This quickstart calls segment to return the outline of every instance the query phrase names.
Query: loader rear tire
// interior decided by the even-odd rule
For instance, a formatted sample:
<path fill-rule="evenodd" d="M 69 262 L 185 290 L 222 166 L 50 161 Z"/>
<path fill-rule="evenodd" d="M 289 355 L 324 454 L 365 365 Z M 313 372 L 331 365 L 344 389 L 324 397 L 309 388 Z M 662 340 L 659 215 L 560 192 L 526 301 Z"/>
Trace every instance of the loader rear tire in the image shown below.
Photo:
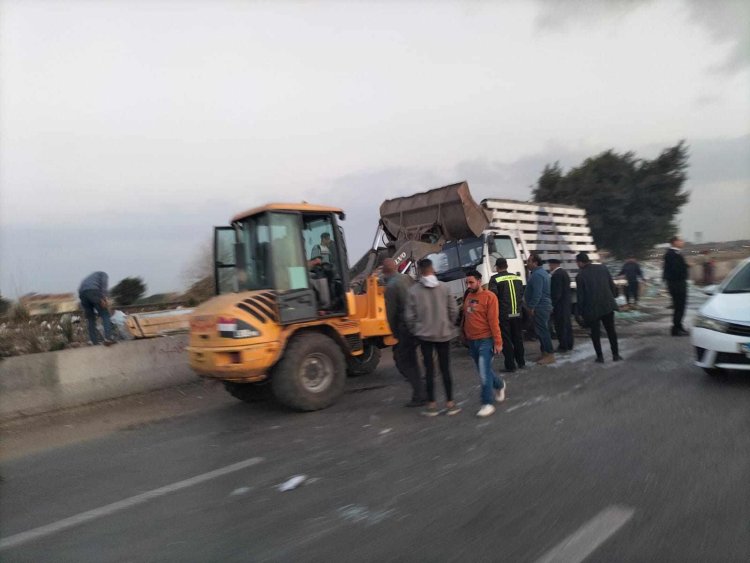
<path fill-rule="evenodd" d="M 282 358 L 275 367 L 272 374 L 271 383 L 273 394 L 280 403 L 292 409 L 302 411 L 314 411 L 329 407 L 343 394 L 346 382 L 346 363 L 342 350 L 331 338 L 319 333 L 308 332 L 295 336 L 285 350 Z"/>
<path fill-rule="evenodd" d="M 365 342 L 363 355 L 357 356 L 350 356 L 346 358 L 347 368 L 347 374 L 351 377 L 367 375 L 375 371 L 379 363 L 381 355 L 380 349 L 371 342 Z"/>

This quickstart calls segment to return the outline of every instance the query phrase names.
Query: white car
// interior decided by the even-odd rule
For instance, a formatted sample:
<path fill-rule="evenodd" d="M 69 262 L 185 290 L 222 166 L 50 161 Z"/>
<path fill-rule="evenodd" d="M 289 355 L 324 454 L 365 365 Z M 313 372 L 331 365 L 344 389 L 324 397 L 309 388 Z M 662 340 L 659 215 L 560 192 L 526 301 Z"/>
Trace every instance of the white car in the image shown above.
<path fill-rule="evenodd" d="M 709 286 L 703 291 L 712 296 L 700 309 L 691 334 L 691 340 L 696 352 L 696 365 L 702 368 L 710 375 L 720 375 L 726 370 L 750 370 L 750 258 L 741 262 L 719 286 Z"/>

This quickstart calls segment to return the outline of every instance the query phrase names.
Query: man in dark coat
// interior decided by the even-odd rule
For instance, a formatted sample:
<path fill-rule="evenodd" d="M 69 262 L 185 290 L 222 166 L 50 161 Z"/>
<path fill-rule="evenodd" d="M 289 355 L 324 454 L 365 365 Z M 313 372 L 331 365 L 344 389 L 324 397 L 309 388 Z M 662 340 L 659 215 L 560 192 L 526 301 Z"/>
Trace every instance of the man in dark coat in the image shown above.
<path fill-rule="evenodd" d="M 618 308 L 616 302 L 617 289 L 609 271 L 604 265 L 591 263 L 587 254 L 582 252 L 575 257 L 580 271 L 576 277 L 577 293 L 577 307 L 586 327 L 590 328 L 592 340 L 596 354 L 596 362 L 603 364 L 604 360 L 600 340 L 600 323 L 604 325 L 609 340 L 614 362 L 622 359 L 619 353 L 618 342 L 614 324 L 614 313 Z"/>
<path fill-rule="evenodd" d="M 385 296 L 386 314 L 392 333 L 398 342 L 393 348 L 394 361 L 399 372 L 408 380 L 412 387 L 412 397 L 410 402 L 405 405 L 408 407 L 419 407 L 426 404 L 426 392 L 417 357 L 417 350 L 418 342 L 409 330 L 406 321 L 406 312 L 409 290 L 413 282 L 409 276 L 399 273 L 395 261 L 390 258 L 383 260 L 382 269 L 383 276 L 386 282 Z"/>
<path fill-rule="evenodd" d="M 552 258 L 548 260 L 551 276 L 551 299 L 553 307 L 553 321 L 559 344 L 557 351 L 562 353 L 573 350 L 574 339 L 571 321 L 572 305 L 572 299 L 570 287 L 570 277 L 566 270 L 561 267 L 561 263 L 559 259 Z"/>
<path fill-rule="evenodd" d="M 508 264 L 506 259 L 498 258 L 495 263 L 497 274 L 491 277 L 487 288 L 497 295 L 499 303 L 499 321 L 502 337 L 505 372 L 514 372 L 517 367 L 522 369 L 525 365 L 525 355 L 523 337 L 522 303 L 524 292 L 523 280 L 517 275 L 508 273 Z"/>
<path fill-rule="evenodd" d="M 638 304 L 639 296 L 639 280 L 644 278 L 640 265 L 635 257 L 629 257 L 623 265 L 619 274 L 619 276 L 625 276 L 627 283 L 625 294 L 627 305 L 631 304 L 631 297 L 637 307 Z"/>
<path fill-rule="evenodd" d="M 671 332 L 672 336 L 685 336 L 689 334 L 683 327 L 682 322 L 686 306 L 687 296 L 687 288 L 688 266 L 681 252 L 685 242 L 675 235 L 670 241 L 670 247 L 664 255 L 664 261 L 663 278 L 666 283 L 673 302 L 673 322 Z"/>

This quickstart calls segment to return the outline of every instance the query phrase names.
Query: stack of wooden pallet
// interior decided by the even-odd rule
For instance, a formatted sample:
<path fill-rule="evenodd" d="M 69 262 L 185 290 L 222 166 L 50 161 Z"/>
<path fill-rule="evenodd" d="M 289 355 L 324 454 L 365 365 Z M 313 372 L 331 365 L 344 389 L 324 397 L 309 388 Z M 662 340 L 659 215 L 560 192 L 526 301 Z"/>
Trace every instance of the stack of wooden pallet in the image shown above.
<path fill-rule="evenodd" d="M 128 315 L 126 322 L 129 331 L 135 339 L 144 338 L 148 338 L 189 331 L 189 318 L 194 309 L 175 309 L 177 310 L 160 311 L 144 313 L 136 313 Z"/>

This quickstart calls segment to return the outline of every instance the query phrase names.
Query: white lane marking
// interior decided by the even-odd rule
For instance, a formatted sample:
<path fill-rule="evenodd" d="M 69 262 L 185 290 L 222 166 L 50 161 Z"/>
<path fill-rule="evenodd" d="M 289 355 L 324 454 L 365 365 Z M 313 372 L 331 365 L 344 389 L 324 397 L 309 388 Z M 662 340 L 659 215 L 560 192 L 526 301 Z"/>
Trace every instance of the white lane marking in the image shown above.
<path fill-rule="evenodd" d="M 629 521 L 635 512 L 632 508 L 620 506 L 610 506 L 598 514 L 579 529 L 539 559 L 536 563 L 579 563 L 583 561 L 610 537 Z"/>
<path fill-rule="evenodd" d="M 161 496 L 199 484 L 222 476 L 261 463 L 263 458 L 255 457 L 181 481 L 131 497 L 57 521 L 53 523 L 10 536 L 0 540 L 0 551 L 26 543 L 119 511 L 130 508 Z"/>

